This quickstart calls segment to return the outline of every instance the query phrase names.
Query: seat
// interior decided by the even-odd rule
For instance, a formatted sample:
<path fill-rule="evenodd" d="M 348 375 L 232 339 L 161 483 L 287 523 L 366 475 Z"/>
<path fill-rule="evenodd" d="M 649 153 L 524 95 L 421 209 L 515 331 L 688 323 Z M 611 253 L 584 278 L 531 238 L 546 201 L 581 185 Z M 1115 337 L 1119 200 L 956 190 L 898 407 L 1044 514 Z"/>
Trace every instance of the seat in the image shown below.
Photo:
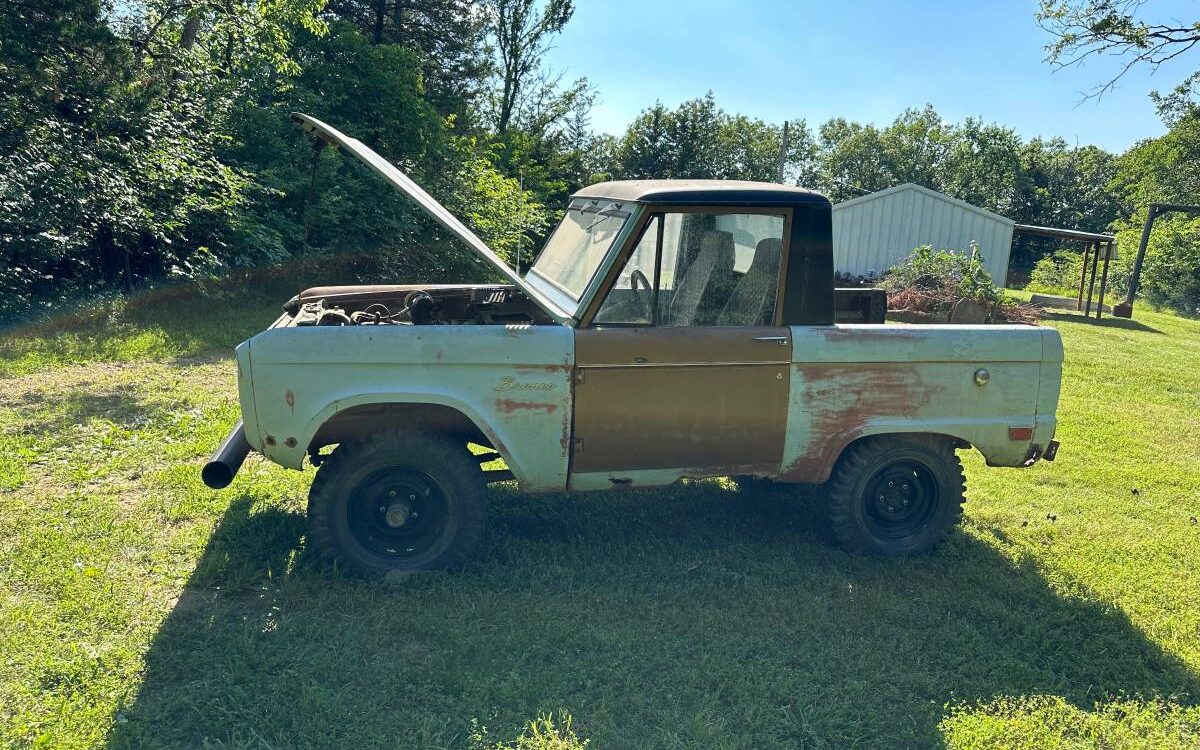
<path fill-rule="evenodd" d="M 686 269 L 676 288 L 670 304 L 670 315 L 666 325 L 681 326 L 705 324 L 704 320 L 697 320 L 703 302 L 711 302 L 713 293 L 725 287 L 733 275 L 735 255 L 732 232 L 717 230 L 706 230 L 701 237 L 697 253 Z"/>
<path fill-rule="evenodd" d="M 774 312 L 774 303 L 778 286 L 782 244 L 781 239 L 769 238 L 758 242 L 751 265 L 737 284 L 717 319 L 717 325 L 740 326 L 771 325 Z"/>

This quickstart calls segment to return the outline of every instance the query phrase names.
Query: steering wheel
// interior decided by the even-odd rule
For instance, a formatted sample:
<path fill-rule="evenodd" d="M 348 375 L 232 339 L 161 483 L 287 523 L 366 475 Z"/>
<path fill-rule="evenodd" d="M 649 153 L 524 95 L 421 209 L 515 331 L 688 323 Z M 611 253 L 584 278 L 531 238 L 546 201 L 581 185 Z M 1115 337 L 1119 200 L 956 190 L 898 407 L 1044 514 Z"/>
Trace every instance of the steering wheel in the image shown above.
<path fill-rule="evenodd" d="M 630 281 L 633 295 L 639 306 L 643 317 L 648 321 L 651 320 L 651 307 L 653 287 L 646 275 L 639 269 L 634 269 L 631 274 Z"/>

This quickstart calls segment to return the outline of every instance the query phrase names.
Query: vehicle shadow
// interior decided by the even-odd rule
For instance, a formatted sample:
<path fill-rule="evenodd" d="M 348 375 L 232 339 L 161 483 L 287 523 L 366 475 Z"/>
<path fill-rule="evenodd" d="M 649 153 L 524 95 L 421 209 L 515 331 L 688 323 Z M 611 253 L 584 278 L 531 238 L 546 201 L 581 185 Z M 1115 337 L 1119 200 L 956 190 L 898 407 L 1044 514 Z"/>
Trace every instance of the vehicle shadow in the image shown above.
<path fill-rule="evenodd" d="M 599 747 L 927 747 L 941 745 L 937 727 L 947 704 L 1018 695 L 1057 695 L 1085 709 L 1108 698 L 1166 698 L 1189 704 L 1198 680 L 1188 667 L 1152 643 L 1114 606 L 1053 590 L 1033 562 L 1014 564 L 982 528 L 957 532 L 936 554 L 902 561 L 848 556 L 819 541 L 807 504 L 783 493 L 741 493 L 719 482 L 698 482 L 658 491 L 523 498 L 503 487 L 493 493 L 491 534 L 478 563 L 456 574 L 421 574 L 383 584 L 344 579 L 306 556 L 302 516 L 238 498 L 231 503 L 179 601 L 165 620 L 146 655 L 144 683 L 116 718 L 109 747 L 467 747 L 472 718 L 509 737 L 540 712 L 570 710 L 577 730 Z"/>

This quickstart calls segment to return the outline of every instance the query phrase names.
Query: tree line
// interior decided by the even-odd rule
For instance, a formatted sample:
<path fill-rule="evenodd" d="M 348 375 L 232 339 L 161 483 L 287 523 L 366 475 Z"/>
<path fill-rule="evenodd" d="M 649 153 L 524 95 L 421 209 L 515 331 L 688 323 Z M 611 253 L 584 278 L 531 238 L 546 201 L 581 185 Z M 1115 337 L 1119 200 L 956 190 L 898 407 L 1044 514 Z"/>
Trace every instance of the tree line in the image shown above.
<path fill-rule="evenodd" d="M 175 277 L 198 277 L 304 257 L 352 254 L 415 259 L 428 279 L 479 271 L 462 259 L 428 249 L 434 230 L 368 172 L 338 155 L 314 149 L 289 121 L 290 111 L 305 111 L 360 139 L 410 174 L 507 258 L 537 246 L 571 191 L 603 179 L 664 177 L 778 180 L 782 155 L 783 179 L 824 191 L 835 201 L 912 181 L 1027 223 L 1120 233 L 1123 251 L 1149 200 L 1183 201 L 1200 194 L 1200 124 L 1190 80 L 1157 101 L 1170 132 L 1118 154 L 1057 139 L 1024 139 L 1008 127 L 975 119 L 947 123 L 931 106 L 906 110 L 884 127 L 837 118 L 813 126 L 800 117 L 783 125 L 723 110 L 710 93 L 672 108 L 653 102 L 618 136 L 593 132 L 588 113 L 600 94 L 585 78 L 569 81 L 546 64 L 547 51 L 575 13 L 572 0 L 8 0 L 0 11 L 0 315 L 11 320 L 73 297 Z M 1156 302 L 1194 313 L 1200 296 L 1200 247 L 1194 222 L 1175 217 L 1156 240 L 1145 288 Z M 1056 247 L 1028 240 L 1014 249 L 1013 267 L 1024 273 Z M 1196 294 L 1176 301 L 1158 292 L 1192 283 Z M 1054 5 L 1046 5 L 1037 20 L 1052 26 Z"/>

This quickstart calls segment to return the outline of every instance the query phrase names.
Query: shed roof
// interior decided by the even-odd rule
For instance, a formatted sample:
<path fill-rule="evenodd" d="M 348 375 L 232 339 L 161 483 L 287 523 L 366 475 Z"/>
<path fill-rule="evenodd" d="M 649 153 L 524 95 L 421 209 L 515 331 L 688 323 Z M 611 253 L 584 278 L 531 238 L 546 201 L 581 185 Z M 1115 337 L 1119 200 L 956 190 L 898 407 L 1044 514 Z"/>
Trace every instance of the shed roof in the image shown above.
<path fill-rule="evenodd" d="M 907 191 L 914 191 L 1004 224 L 1008 226 L 1015 226 L 1015 221 L 996 213 L 917 184 L 909 182 L 898 185 L 836 204 L 835 208 L 842 209 L 869 202 Z"/>
<path fill-rule="evenodd" d="M 601 198 L 650 204 L 689 205 L 782 206 L 805 205 L 829 205 L 829 200 L 824 195 L 804 188 L 772 183 L 729 180 L 627 180 L 599 183 L 579 190 L 573 197 L 586 198 Z"/>
<path fill-rule="evenodd" d="M 1061 239 L 1108 243 L 1115 242 L 1115 236 L 1106 234 L 1059 228 L 1020 224 L 1016 224 L 1014 230 L 1018 233 Z"/>

